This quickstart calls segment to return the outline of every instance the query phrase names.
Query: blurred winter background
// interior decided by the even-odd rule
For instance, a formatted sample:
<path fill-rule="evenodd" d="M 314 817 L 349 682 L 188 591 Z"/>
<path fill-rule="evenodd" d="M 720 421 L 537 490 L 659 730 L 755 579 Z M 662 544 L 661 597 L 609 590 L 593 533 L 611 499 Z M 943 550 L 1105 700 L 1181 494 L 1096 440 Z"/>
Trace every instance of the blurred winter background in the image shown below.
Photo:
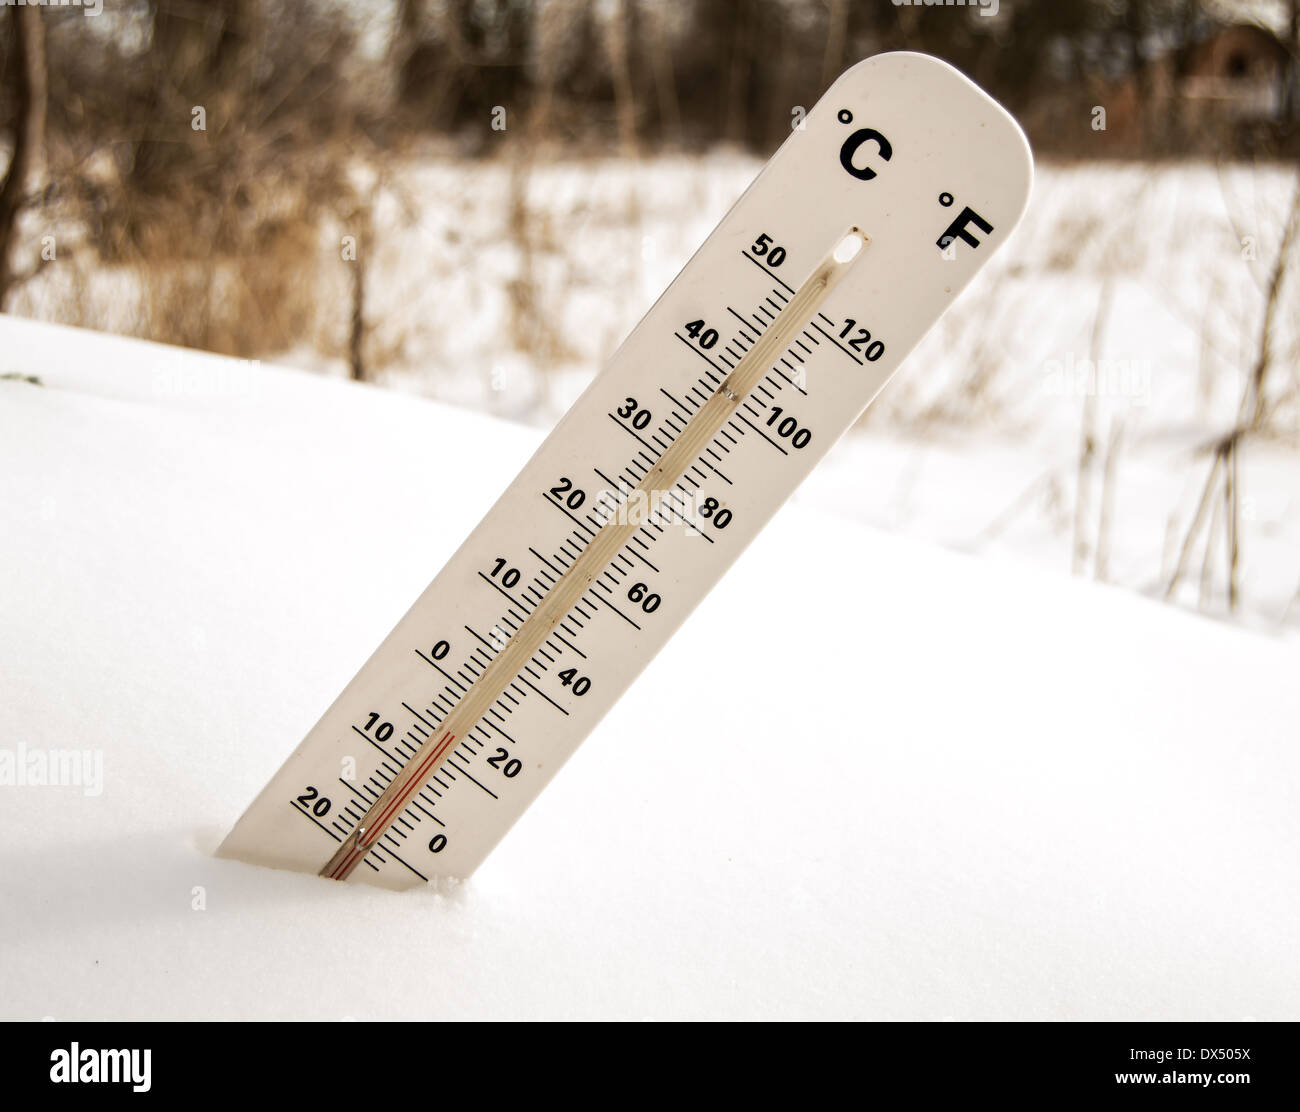
<path fill-rule="evenodd" d="M 563 412 L 825 87 L 850 63 L 882 50 L 917 49 L 948 59 L 1004 102 L 1025 126 L 1039 163 L 1038 182 L 1024 226 L 798 496 L 873 525 L 1008 560 L 1032 561 L 1272 632 L 1300 630 L 1300 79 L 1300 0 L 1021 0 L 937 6 L 882 0 L 283 0 L 98 0 L 91 4 L 1 9 L 0 306 L 4 312 L 315 369 L 548 427 Z"/>

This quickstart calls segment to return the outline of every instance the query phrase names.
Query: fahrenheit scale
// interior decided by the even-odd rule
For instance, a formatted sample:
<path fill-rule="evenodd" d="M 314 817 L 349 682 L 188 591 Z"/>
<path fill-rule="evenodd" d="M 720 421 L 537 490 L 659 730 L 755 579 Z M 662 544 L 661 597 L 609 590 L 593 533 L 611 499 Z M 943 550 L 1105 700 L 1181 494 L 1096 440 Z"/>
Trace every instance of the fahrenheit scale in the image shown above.
<path fill-rule="evenodd" d="M 929 56 L 896 52 L 868 59 L 844 73 L 786 141 L 468 538 L 250 806 L 221 847 L 222 856 L 398 889 L 471 873 L 834 442 L 849 428 L 910 351 L 1017 225 L 1029 197 L 1033 164 L 1023 134 L 1005 111 L 955 69 Z"/>

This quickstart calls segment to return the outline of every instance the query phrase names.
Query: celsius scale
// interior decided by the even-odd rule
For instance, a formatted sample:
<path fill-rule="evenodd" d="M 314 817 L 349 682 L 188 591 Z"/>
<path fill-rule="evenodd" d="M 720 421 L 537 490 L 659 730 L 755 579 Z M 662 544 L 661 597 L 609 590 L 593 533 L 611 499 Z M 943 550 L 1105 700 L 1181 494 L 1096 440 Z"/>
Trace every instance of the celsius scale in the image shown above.
<path fill-rule="evenodd" d="M 844 73 L 779 149 L 446 565 L 266 786 L 223 843 L 221 856 L 397 889 L 471 874 L 830 447 L 853 424 L 908 354 L 1017 226 L 1033 181 L 1031 153 L 1018 126 L 1000 106 L 951 66 L 924 54 L 891 53 L 869 58 Z"/>

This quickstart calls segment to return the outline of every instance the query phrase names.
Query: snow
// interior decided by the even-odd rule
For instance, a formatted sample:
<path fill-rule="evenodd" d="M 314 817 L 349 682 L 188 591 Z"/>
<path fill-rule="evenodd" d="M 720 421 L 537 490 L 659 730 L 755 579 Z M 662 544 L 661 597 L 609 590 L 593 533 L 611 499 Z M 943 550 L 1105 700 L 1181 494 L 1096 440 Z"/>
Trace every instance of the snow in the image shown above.
<path fill-rule="evenodd" d="M 470 882 L 402 895 L 214 859 L 217 841 L 537 444 L 541 432 L 394 392 L 5 317 L 0 319 L 0 373 L 38 374 L 43 385 L 0 380 L 0 676 L 0 753 L 78 748 L 102 755 L 103 787 L 0 785 L 0 1015 L 16 1018 L 611 1018 L 1300 1019 L 1300 896 L 1293 881 L 1299 846 L 1296 643 L 1218 623 L 1111 588 L 888 534 L 805 504 L 785 509 Z M 455 471 L 458 452 L 487 443 L 475 477 Z"/>

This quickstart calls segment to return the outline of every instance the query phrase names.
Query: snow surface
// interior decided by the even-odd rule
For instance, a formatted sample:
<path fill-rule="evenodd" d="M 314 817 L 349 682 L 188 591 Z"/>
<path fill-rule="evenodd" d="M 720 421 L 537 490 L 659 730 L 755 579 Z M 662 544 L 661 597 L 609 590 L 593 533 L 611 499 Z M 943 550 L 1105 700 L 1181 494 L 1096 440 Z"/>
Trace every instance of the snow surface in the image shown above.
<path fill-rule="evenodd" d="M 11 318 L 0 318 L 0 373 L 39 374 L 43 385 L 0 380 L 0 748 L 99 750 L 104 788 L 0 786 L 0 1015 L 18 1018 L 740 1017 L 1300 1019 L 1300 917 L 1296 651 L 1294 644 L 1210 621 L 1109 588 L 898 538 L 800 504 L 785 509 L 469 883 L 402 895 L 214 859 L 217 841 L 537 445 L 539 432 L 401 394 Z M 476 476 L 455 468 L 458 452 L 487 444 Z M 742 635 L 720 641 L 724 613 Z"/>

